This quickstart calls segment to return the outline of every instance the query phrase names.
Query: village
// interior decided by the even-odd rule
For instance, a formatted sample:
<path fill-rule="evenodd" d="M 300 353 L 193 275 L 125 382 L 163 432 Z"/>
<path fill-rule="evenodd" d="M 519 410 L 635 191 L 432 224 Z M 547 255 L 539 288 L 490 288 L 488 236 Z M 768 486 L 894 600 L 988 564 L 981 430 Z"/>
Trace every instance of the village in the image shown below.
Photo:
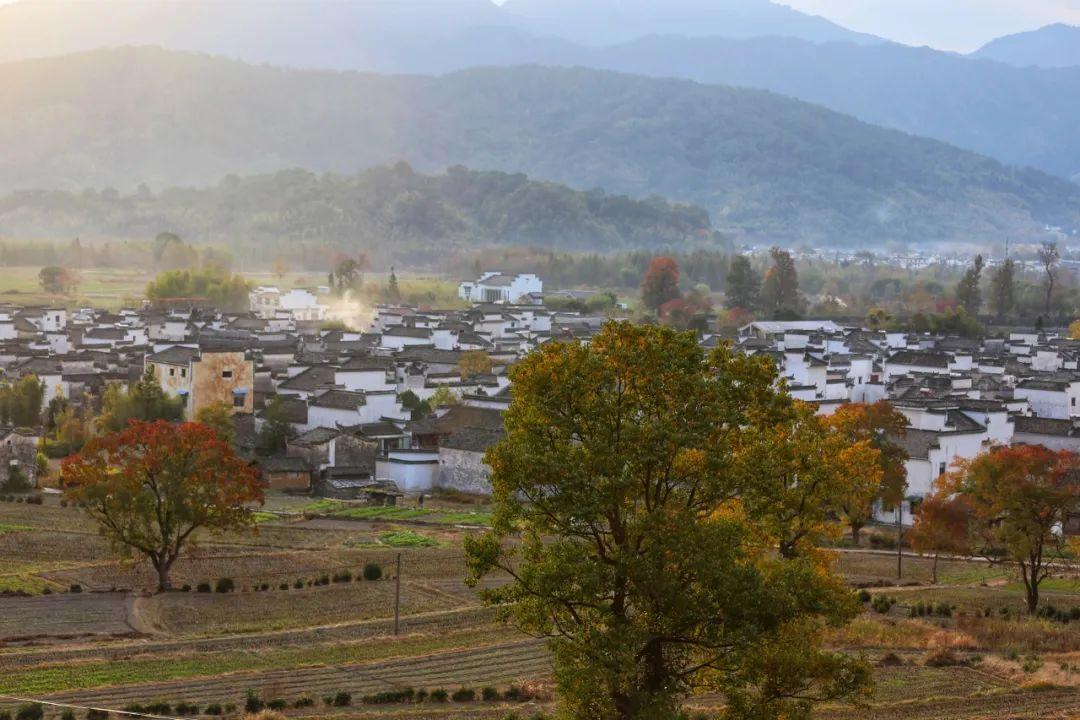
<path fill-rule="evenodd" d="M 549 656 L 543 645 L 499 620 L 482 595 L 510 579 L 498 572 L 467 588 L 464 546 L 492 524 L 492 473 L 484 454 L 505 437 L 503 417 L 513 398 L 512 368 L 547 343 L 589 343 L 619 311 L 559 310 L 537 275 L 488 272 L 460 285 L 454 310 L 383 303 L 372 308 L 364 327 L 347 327 L 324 291 L 258 286 L 250 289 L 250 311 L 145 306 L 116 310 L 0 307 L 0 363 L 6 388 L 39 383 L 46 423 L 19 425 L 17 402 L 5 407 L 9 422 L 0 433 L 0 587 L 0 665 L 9 713 L 53 718 L 123 716 L 244 716 L 268 707 L 289 717 L 540 718 L 553 708 Z M 886 402 L 906 419 L 906 430 L 889 439 L 904 451 L 905 495 L 897 507 L 876 506 L 860 543 L 837 537 L 831 562 L 860 597 L 862 616 L 828 635 L 828 644 L 871 661 L 876 683 L 872 717 L 965 717 L 1011 705 L 1037 712 L 1072 707 L 1079 670 L 1074 633 L 1080 598 L 1073 572 L 1060 567 L 1043 583 L 1044 613 L 1028 618 L 1014 569 L 975 557 L 920 554 L 909 539 L 920 505 L 950 469 L 1002 445 L 1080 451 L 1080 343 L 1062 331 L 1016 328 L 980 339 L 849 325 L 833 320 L 757 321 L 733 330 L 699 329 L 697 342 L 705 352 L 728 343 L 739 356 L 768 357 L 789 393 L 824 419 L 849 406 Z M 206 420 L 209 410 L 225 414 L 236 455 L 253 468 L 267 490 L 254 535 L 236 532 L 207 536 L 177 561 L 170 592 L 154 592 L 153 572 L 141 560 L 119 557 L 91 520 L 62 494 L 71 418 L 102 421 L 118 393 L 158 387 L 180 420 Z M 820 711 L 827 718 L 860 717 L 858 707 L 836 702 Z M 706 693 L 690 704 L 706 712 L 724 701 Z"/>

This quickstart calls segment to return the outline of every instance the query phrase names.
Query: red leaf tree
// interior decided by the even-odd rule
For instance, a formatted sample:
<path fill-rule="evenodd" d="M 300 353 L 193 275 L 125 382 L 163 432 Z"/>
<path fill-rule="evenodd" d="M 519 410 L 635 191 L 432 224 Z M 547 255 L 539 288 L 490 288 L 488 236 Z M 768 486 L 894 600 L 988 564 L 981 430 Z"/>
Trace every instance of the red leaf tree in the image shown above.
<path fill-rule="evenodd" d="M 656 312 L 666 303 L 681 297 L 681 293 L 679 289 L 680 271 L 677 263 L 672 257 L 656 257 L 651 260 L 643 278 L 641 289 L 643 302 L 650 309 Z"/>
<path fill-rule="evenodd" d="M 212 428 L 195 423 L 171 424 L 162 420 L 153 423 L 134 421 L 121 432 L 90 441 L 81 453 L 63 462 L 62 473 L 68 500 L 83 504 L 116 549 L 126 555 L 138 553 L 146 557 L 157 572 L 159 592 L 170 589 L 169 572 L 185 546 L 194 545 L 196 530 L 205 529 L 213 533 L 250 528 L 254 522 L 249 506 L 263 501 L 263 486 L 254 469 L 243 462 Z"/>
<path fill-rule="evenodd" d="M 1080 508 L 1080 457 L 1068 451 L 1053 451 L 1042 446 L 999 446 L 971 460 L 959 463 L 957 469 L 939 480 L 939 492 L 948 497 L 958 496 L 970 508 L 969 529 L 973 551 L 993 561 L 1006 561 L 1015 566 L 1025 587 L 1027 609 L 1033 614 L 1038 608 L 1040 583 L 1049 576 L 1055 567 L 1072 562 L 1063 529 Z"/>

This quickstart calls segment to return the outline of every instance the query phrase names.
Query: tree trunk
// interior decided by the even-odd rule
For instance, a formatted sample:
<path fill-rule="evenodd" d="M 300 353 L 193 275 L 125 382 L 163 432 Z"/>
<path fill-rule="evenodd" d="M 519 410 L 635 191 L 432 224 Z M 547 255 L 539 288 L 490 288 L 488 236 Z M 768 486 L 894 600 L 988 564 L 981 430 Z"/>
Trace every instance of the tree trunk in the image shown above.
<path fill-rule="evenodd" d="M 170 574 L 171 566 L 174 562 L 170 559 L 162 559 L 164 560 L 153 559 L 152 563 L 158 575 L 158 583 L 157 592 L 166 592 L 172 589 Z"/>
<path fill-rule="evenodd" d="M 1037 612 L 1039 601 L 1039 585 L 1037 581 L 1033 579 L 1025 581 L 1026 589 L 1026 601 L 1028 612 L 1033 615 Z"/>
<path fill-rule="evenodd" d="M 861 531 L 863 527 L 862 523 L 851 522 L 850 525 L 851 538 L 852 542 L 855 547 L 860 547 L 861 543 Z"/>
<path fill-rule="evenodd" d="M 932 581 L 935 586 L 938 582 L 938 567 L 939 553 L 935 553 L 934 556 L 932 568 Z"/>

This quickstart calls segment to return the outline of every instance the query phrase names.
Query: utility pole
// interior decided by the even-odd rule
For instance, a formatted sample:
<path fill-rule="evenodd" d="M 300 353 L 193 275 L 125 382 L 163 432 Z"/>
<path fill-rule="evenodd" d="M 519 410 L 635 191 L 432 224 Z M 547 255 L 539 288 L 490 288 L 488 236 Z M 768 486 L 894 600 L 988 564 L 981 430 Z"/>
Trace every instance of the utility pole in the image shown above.
<path fill-rule="evenodd" d="M 395 587 L 395 601 L 394 624 L 394 635 L 398 636 L 400 627 L 400 590 L 401 568 L 401 553 L 398 553 L 396 560 Z"/>
<path fill-rule="evenodd" d="M 902 527 L 902 500 L 897 505 L 896 513 L 897 545 L 897 580 L 902 579 L 902 563 L 903 553 L 902 542 L 903 538 Z"/>

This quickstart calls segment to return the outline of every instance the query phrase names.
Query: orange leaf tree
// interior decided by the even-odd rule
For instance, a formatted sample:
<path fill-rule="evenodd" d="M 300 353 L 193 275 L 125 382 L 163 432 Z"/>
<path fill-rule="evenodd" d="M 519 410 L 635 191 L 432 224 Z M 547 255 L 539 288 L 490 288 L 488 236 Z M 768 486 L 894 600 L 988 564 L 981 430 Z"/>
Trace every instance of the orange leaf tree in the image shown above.
<path fill-rule="evenodd" d="M 903 500 L 907 482 L 905 463 L 908 453 L 894 440 L 906 434 L 907 418 L 885 401 L 880 401 L 874 404 L 854 403 L 843 405 L 826 421 L 830 427 L 848 438 L 851 443 L 867 442 L 878 451 L 876 461 L 880 482 L 875 494 L 849 494 L 844 506 L 844 516 L 850 528 L 853 542 L 859 545 L 861 530 L 872 517 L 874 505 L 879 502 L 887 509 L 894 507 Z"/>
<path fill-rule="evenodd" d="M 969 508 L 962 496 L 948 496 L 941 493 L 933 493 L 925 498 L 917 510 L 913 527 L 909 536 L 914 549 L 921 554 L 933 554 L 933 581 L 936 585 L 938 578 L 938 560 L 941 553 L 970 554 L 970 544 L 968 534 L 968 522 Z"/>
<path fill-rule="evenodd" d="M 235 455 L 229 445 L 221 440 L 213 429 L 196 423 L 174 425 L 164 421 L 150 423 L 134 421 L 121 432 L 90 441 L 81 453 L 63 462 L 62 473 L 68 499 L 81 504 L 97 522 L 102 533 L 123 554 L 139 553 L 147 558 L 157 572 L 159 591 L 170 589 L 169 572 L 185 546 L 194 544 L 196 531 L 204 528 L 214 532 L 245 529 L 254 525 L 249 505 L 263 501 L 263 487 L 254 470 Z"/>
<path fill-rule="evenodd" d="M 646 307 L 655 312 L 659 311 L 660 307 L 670 301 L 681 297 L 681 292 L 679 288 L 680 276 L 679 266 L 675 260 L 669 257 L 656 257 L 651 260 L 644 275 L 641 287 L 642 300 Z"/>
<path fill-rule="evenodd" d="M 970 532 L 974 552 L 996 561 L 1010 562 L 1017 567 L 1026 591 L 1026 602 L 1029 612 L 1037 611 L 1040 583 L 1049 576 L 1053 568 L 1069 561 L 1064 526 L 1080 507 L 1080 457 L 1068 451 L 1053 451 L 1044 447 L 1020 445 L 1009 447 L 999 446 L 971 460 L 959 463 L 956 470 L 941 479 L 941 492 L 961 497 L 970 509 Z"/>

